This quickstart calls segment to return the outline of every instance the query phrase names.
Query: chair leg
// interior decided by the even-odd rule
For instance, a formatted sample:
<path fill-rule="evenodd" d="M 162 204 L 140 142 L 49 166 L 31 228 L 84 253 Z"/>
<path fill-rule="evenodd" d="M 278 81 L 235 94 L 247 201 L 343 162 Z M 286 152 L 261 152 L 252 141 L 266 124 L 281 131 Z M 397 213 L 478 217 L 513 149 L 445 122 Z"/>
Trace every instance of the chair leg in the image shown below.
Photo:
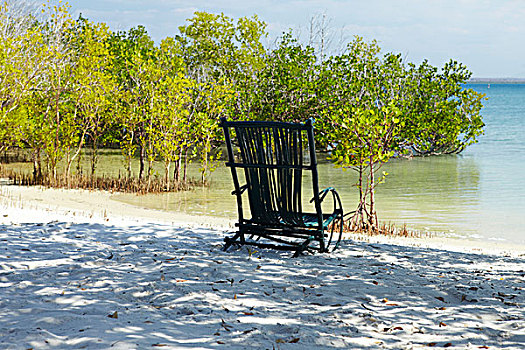
<path fill-rule="evenodd" d="M 241 232 L 237 232 L 233 237 L 226 237 L 224 238 L 225 244 L 223 248 L 223 251 L 225 251 L 240 237 L 241 237 L 241 241 L 244 241 L 244 237 L 242 233 Z"/>
<path fill-rule="evenodd" d="M 298 247 L 296 251 L 292 257 L 294 258 L 298 257 L 301 253 L 307 249 L 310 244 L 314 239 L 314 237 L 312 236 L 310 236 Z"/>
<path fill-rule="evenodd" d="M 339 236 L 337 241 L 335 245 L 333 250 L 331 251 L 335 251 L 339 246 L 341 242 L 343 234 L 344 218 L 342 213 L 341 213 L 339 221 L 340 221 L 340 223 Z"/>
<path fill-rule="evenodd" d="M 324 231 L 321 236 L 321 240 L 319 242 L 320 246 L 319 247 L 319 252 L 321 253 L 328 252 L 328 249 L 330 242 L 329 240 L 328 245 L 325 244 L 324 235 Z M 331 236 L 330 239 L 331 241 Z"/>

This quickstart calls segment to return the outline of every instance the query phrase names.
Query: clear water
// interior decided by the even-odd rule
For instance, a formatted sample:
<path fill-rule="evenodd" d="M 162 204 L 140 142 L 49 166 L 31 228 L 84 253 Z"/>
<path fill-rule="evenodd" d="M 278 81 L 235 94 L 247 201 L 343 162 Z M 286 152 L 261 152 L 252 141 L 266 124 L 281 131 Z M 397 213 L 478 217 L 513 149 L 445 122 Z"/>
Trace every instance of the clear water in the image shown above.
<path fill-rule="evenodd" d="M 525 191 L 523 178 L 525 170 L 525 85 L 515 84 L 496 84 L 490 85 L 473 84 L 467 86 L 487 95 L 488 99 L 482 112 L 486 126 L 484 135 L 480 137 L 480 141 L 459 155 L 397 160 L 392 161 L 383 169 L 389 173 L 386 181 L 377 188 L 378 213 L 381 221 L 394 223 L 418 230 L 445 234 L 451 236 L 477 238 L 484 240 L 501 240 L 525 245 Z M 142 206 L 170 211 L 182 211 L 194 214 L 211 215 L 236 218 L 237 214 L 235 199 L 231 194 L 233 187 L 229 170 L 222 166 L 212 175 L 212 186 L 208 188 L 199 188 L 189 192 L 142 196 L 128 195 L 116 195 L 115 199 Z M 340 192 L 346 212 L 355 209 L 357 194 L 354 185 L 356 178 L 353 172 L 335 168 L 329 163 L 323 162 L 319 165 L 320 187 L 333 186 Z"/>

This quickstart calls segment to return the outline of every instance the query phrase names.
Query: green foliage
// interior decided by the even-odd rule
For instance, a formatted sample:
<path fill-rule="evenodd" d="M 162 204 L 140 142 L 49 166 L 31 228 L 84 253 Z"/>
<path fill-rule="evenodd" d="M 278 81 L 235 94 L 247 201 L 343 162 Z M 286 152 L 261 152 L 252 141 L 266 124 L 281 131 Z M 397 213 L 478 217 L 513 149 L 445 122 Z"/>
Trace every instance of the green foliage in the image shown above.
<path fill-rule="evenodd" d="M 464 89 L 461 85 L 469 80 L 471 74 L 464 65 L 454 61 L 447 62 L 439 74 L 437 68 L 430 66 L 426 60 L 418 67 L 410 63 L 407 73 L 407 89 L 411 97 L 404 109 L 407 125 L 407 132 L 405 136 L 412 149 L 413 153 L 417 155 L 425 155 L 459 153 L 467 146 L 477 141 L 477 137 L 481 134 L 484 126 L 480 113 L 484 96 L 470 89 Z"/>
<path fill-rule="evenodd" d="M 193 139 L 198 157 L 201 164 L 201 179 L 204 183 L 209 172 L 215 168 L 215 162 L 221 154 L 213 150 L 222 139 L 222 134 L 218 127 L 219 117 L 226 115 L 237 117 L 237 113 L 245 113 L 250 110 L 250 99 L 253 89 L 257 85 L 256 74 L 263 64 L 262 60 L 264 52 L 260 39 L 266 35 L 265 30 L 266 24 L 260 21 L 257 16 L 240 18 L 236 21 L 222 14 L 218 15 L 201 12 L 196 12 L 193 18 L 189 19 L 187 25 L 179 27 L 180 33 L 175 38 L 180 48 L 182 57 L 187 68 L 186 74 L 192 82 L 190 112 L 190 123 L 192 123 Z"/>
<path fill-rule="evenodd" d="M 470 77 L 470 73 L 462 63 L 451 61 L 440 70 L 425 61 L 418 65 L 404 62 L 399 54 L 382 54 L 377 41 L 367 42 L 358 37 L 351 41 L 343 53 L 330 57 L 298 42 L 290 33 L 284 33 L 274 49 L 265 49 L 261 41 L 266 35 L 266 24 L 256 16 L 234 19 L 222 14 L 196 12 L 173 38 L 168 37 L 156 45 L 142 26 L 119 32 L 111 32 L 105 24 L 90 22 L 82 17 L 72 21 L 67 6 L 44 5 L 42 14 L 13 12 L 12 2 L 2 2 L 0 9 L 0 150 L 15 147 L 26 147 L 32 150 L 35 178 L 47 171 L 56 180 L 59 162 L 65 162 L 64 178 L 70 179 L 73 161 L 80 158 L 84 149 L 90 146 L 92 153 L 90 175 L 94 175 L 97 165 L 97 149 L 104 144 L 120 148 L 125 159 L 126 172 L 129 179 L 136 177 L 149 184 L 153 176 L 153 162 L 163 162 L 165 189 L 173 188 L 172 182 L 186 181 L 186 169 L 190 161 L 200 162 L 203 183 L 215 168 L 219 158 L 222 135 L 218 127 L 218 119 L 223 116 L 235 119 L 298 121 L 314 118 L 316 122 L 318 147 L 329 154 L 335 165 L 358 170 L 360 201 L 355 222 L 360 228 L 378 227 L 374 204 L 374 189 L 384 178 L 375 174 L 391 157 L 457 153 L 476 141 L 484 128 L 480 112 L 484 96 L 462 86 Z M 140 171 L 134 175 L 130 163 L 137 155 L 140 160 Z"/>
<path fill-rule="evenodd" d="M 348 46 L 346 53 L 327 59 L 321 72 L 322 80 L 329 83 L 330 89 L 324 89 L 320 99 L 325 105 L 323 116 L 318 124 L 322 135 L 322 143 L 331 151 L 331 159 L 336 165 L 355 169 L 359 175 L 357 185 L 360 196 L 358 207 L 351 223 L 355 229 L 378 229 L 378 222 L 375 207 L 375 187 L 384 180 L 384 176 L 377 179 L 376 172 L 393 156 L 408 156 L 459 152 L 475 141 L 482 131 L 483 123 L 480 114 L 482 95 L 462 86 L 471 75 L 463 65 L 452 61 L 446 64 L 440 73 L 425 61 L 418 67 L 412 64 L 406 66 L 399 55 L 392 54 L 380 55 L 380 50 L 376 42 L 367 43 L 357 36 Z"/>
<path fill-rule="evenodd" d="M 264 67 L 257 73 L 257 87 L 252 95 L 252 104 L 251 109 L 247 115 L 249 119 L 260 120 L 271 120 L 301 122 L 309 118 L 315 118 L 319 117 L 320 101 L 317 92 L 324 87 L 318 78 L 316 60 L 313 49 L 308 47 L 304 48 L 289 34 L 285 34 L 277 47 L 266 55 Z"/>
<path fill-rule="evenodd" d="M 395 155 L 396 143 L 400 138 L 404 125 L 400 118 L 400 111 L 393 101 L 386 106 L 379 108 L 365 109 L 361 107 L 354 107 L 344 106 L 331 111 L 330 116 L 333 129 L 331 136 L 339 140 L 331 153 L 331 160 L 338 166 L 351 167 L 357 170 L 359 174 L 358 188 L 360 201 L 355 216 L 351 219 L 355 229 L 370 229 L 379 228 L 375 208 L 374 190 L 376 186 L 383 181 L 386 174 L 381 178 L 376 178 L 376 171 L 380 169 L 383 164 L 387 162 Z"/>
<path fill-rule="evenodd" d="M 79 129 L 77 142 L 68 149 L 74 148 L 73 155 L 68 157 L 67 172 L 65 176 L 69 176 L 71 163 L 80 153 L 88 137 L 92 147 L 91 172 L 92 177 L 95 172 L 98 156 L 98 143 L 109 136 L 108 129 L 112 122 L 113 108 L 117 87 L 117 81 L 115 76 L 111 74 L 113 68 L 109 48 L 110 31 L 105 24 L 94 24 L 80 17 L 71 31 L 70 44 L 74 55 L 73 59 L 75 63 L 72 78 L 75 87 L 72 96 L 77 110 L 75 124 Z"/>
<path fill-rule="evenodd" d="M 25 11 L 21 4 L 10 1 L 1 1 L 0 6 L 0 151 L 15 146 L 20 146 L 19 131 L 20 118 L 22 114 L 17 112 L 23 100 L 29 97 L 34 87 L 39 87 L 43 80 L 43 73 L 45 66 L 43 36 L 39 27 L 35 22 L 35 17 Z"/>
<path fill-rule="evenodd" d="M 187 20 L 188 24 L 179 27 L 180 35 L 176 35 L 176 39 L 181 45 L 183 58 L 189 69 L 190 75 L 204 79 L 211 74 L 215 79 L 226 76 L 233 80 L 239 80 L 253 69 L 257 69 L 262 64 L 261 59 L 264 49 L 260 41 L 266 34 L 265 30 L 266 24 L 259 20 L 257 16 L 240 18 L 236 22 L 231 18 L 221 14 L 217 15 L 203 12 L 195 12 L 194 17 Z"/>

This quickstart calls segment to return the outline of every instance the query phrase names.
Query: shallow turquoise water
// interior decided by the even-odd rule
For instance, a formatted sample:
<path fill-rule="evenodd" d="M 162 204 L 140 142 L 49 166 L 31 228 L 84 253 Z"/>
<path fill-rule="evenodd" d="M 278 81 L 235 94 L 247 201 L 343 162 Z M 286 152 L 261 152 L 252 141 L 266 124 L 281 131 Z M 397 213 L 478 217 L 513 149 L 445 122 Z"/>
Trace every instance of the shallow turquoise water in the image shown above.
<path fill-rule="evenodd" d="M 486 126 L 484 135 L 480 137 L 480 142 L 458 155 L 397 160 L 392 161 L 384 168 L 389 174 L 385 183 L 380 185 L 377 190 L 378 212 L 381 221 L 399 223 L 418 230 L 442 233 L 450 236 L 478 238 L 484 240 L 501 240 L 525 245 L 525 191 L 523 178 L 525 171 L 525 85 L 505 84 L 482 85 L 473 84 L 467 86 L 485 94 L 489 97 L 482 112 Z M 116 199 L 144 206 L 171 211 L 181 211 L 197 214 L 223 216 L 235 218 L 237 214 L 234 197 L 229 194 L 233 188 L 229 170 L 221 166 L 213 175 L 211 188 L 200 188 L 190 192 L 143 196 L 119 195 Z M 354 187 L 355 177 L 352 172 L 334 168 L 330 163 L 320 163 L 320 187 L 335 186 L 341 194 L 346 212 L 355 209 L 357 195 Z"/>

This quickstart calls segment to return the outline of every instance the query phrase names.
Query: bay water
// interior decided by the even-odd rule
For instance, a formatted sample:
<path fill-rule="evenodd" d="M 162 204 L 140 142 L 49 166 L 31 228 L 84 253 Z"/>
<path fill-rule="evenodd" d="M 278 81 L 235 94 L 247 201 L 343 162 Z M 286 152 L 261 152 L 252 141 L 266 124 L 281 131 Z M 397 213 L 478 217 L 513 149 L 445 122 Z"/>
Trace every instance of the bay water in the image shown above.
<path fill-rule="evenodd" d="M 377 187 L 378 214 L 381 221 L 407 227 L 415 230 L 452 237 L 499 241 L 525 245 L 525 125 L 525 84 L 468 84 L 465 86 L 487 95 L 482 112 L 485 124 L 485 133 L 479 139 L 479 143 L 472 145 L 459 155 L 452 155 L 392 160 L 383 168 L 388 174 L 385 182 Z M 170 211 L 180 211 L 193 214 L 219 216 L 235 219 L 237 215 L 235 198 L 231 194 L 233 186 L 229 169 L 222 165 L 212 174 L 210 187 L 197 188 L 187 192 L 140 196 L 123 194 L 115 195 L 114 199 L 146 207 Z M 319 161 L 320 188 L 334 186 L 341 195 L 345 211 L 354 210 L 357 204 L 356 175 L 350 170 L 342 170 L 325 161 Z"/>

